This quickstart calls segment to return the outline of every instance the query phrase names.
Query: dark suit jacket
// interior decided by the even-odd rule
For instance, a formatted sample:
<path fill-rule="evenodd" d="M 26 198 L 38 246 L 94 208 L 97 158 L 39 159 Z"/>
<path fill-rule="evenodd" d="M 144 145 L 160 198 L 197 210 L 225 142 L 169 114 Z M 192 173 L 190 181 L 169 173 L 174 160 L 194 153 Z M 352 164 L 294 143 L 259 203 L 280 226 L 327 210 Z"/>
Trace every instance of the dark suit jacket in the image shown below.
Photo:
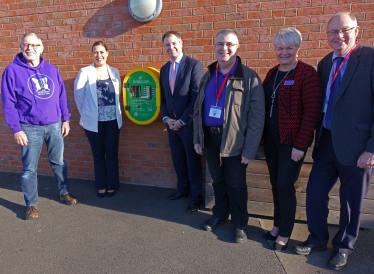
<path fill-rule="evenodd" d="M 173 119 L 180 119 L 188 125 L 192 124 L 193 107 L 196 100 L 200 81 L 204 73 L 202 65 L 200 62 L 184 54 L 181 60 L 175 82 L 174 93 L 172 96 L 169 84 L 169 74 L 170 62 L 168 62 L 162 67 L 160 72 L 161 100 L 161 113 L 162 117 L 168 116 Z"/>
<path fill-rule="evenodd" d="M 338 90 L 332 110 L 332 138 L 335 154 L 340 163 L 347 166 L 356 166 L 359 156 L 365 151 L 374 153 L 374 48 L 359 45 L 351 55 L 348 61 L 347 66 Z M 322 82 L 323 99 L 322 110 L 326 95 L 326 90 L 332 65 L 332 52 L 319 61 L 317 70 Z M 318 148 L 322 126 L 323 116 L 317 129 L 314 153 Z"/>

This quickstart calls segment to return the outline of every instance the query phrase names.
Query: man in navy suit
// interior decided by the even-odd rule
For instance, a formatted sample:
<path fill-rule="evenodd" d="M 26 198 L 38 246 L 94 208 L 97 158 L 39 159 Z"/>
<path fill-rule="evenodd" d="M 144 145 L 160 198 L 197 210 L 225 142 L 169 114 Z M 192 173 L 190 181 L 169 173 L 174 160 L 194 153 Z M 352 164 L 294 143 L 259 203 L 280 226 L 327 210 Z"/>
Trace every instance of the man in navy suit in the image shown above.
<path fill-rule="evenodd" d="M 169 200 L 176 200 L 180 198 L 189 196 L 190 202 L 186 211 L 188 213 L 193 213 L 197 211 L 199 206 L 202 201 L 201 191 L 202 183 L 202 172 L 200 155 L 195 152 L 193 142 L 193 128 L 192 119 L 194 104 L 197 97 L 198 88 L 201 78 L 204 74 L 202 64 L 196 60 L 183 54 L 182 49 L 182 41 L 181 36 L 178 32 L 172 31 L 168 31 L 163 35 L 162 40 L 166 52 L 171 59 L 161 68 L 160 75 L 162 96 L 161 107 L 162 120 L 167 126 L 169 141 L 173 163 L 178 179 L 176 193 L 168 197 Z"/>
<path fill-rule="evenodd" d="M 332 240 L 333 253 L 328 262 L 328 267 L 337 270 L 341 269 L 346 265 L 348 257 L 352 252 L 359 233 L 360 219 L 363 209 L 363 200 L 368 190 L 374 165 L 374 48 L 359 45 L 357 39 L 360 28 L 354 15 L 348 12 L 343 12 L 334 15 L 327 23 L 327 36 L 328 42 L 333 51 L 323 58 L 318 65 L 318 72 L 321 78 L 324 95 L 323 105 L 321 107 L 321 120 L 316 133 L 315 147 L 313 153 L 314 162 L 307 187 L 306 207 L 309 235 L 308 239 L 304 242 L 294 246 L 294 251 L 299 254 L 306 255 L 318 250 L 325 250 L 329 239 L 327 221 L 329 212 L 328 207 L 328 194 L 339 177 L 340 181 L 340 211 L 339 230 Z"/>

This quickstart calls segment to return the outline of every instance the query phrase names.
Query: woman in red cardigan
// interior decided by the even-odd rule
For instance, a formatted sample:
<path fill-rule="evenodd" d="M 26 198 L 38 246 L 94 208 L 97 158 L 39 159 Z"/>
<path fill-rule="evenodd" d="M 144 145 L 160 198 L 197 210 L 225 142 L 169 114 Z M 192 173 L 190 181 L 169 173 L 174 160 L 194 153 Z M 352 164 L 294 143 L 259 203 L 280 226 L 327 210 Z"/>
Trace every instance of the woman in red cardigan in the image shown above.
<path fill-rule="evenodd" d="M 289 28 L 281 29 L 273 39 L 275 54 L 279 64 L 269 70 L 263 83 L 264 87 L 266 103 L 266 113 L 264 133 L 264 142 L 265 154 L 271 181 L 274 205 L 274 225 L 271 231 L 267 232 L 264 237 L 269 240 L 275 240 L 273 248 L 279 251 L 286 249 L 293 229 L 296 209 L 296 198 L 294 185 L 298 177 L 308 147 L 312 144 L 314 132 L 320 116 L 321 100 L 322 95 L 320 80 L 315 69 L 311 66 L 298 60 L 297 55 L 302 39 L 300 32 L 295 28 Z"/>

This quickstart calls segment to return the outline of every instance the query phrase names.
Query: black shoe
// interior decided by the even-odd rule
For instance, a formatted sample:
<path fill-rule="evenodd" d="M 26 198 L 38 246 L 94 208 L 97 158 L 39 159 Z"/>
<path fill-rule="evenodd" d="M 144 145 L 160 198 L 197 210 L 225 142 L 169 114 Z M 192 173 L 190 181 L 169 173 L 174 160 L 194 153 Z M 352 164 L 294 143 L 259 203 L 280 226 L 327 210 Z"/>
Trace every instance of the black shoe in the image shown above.
<path fill-rule="evenodd" d="M 111 192 L 107 191 L 106 193 L 106 197 L 111 197 L 115 195 L 116 191 L 117 190 L 115 190 Z"/>
<path fill-rule="evenodd" d="M 247 241 L 247 236 L 243 229 L 239 228 L 236 228 L 235 236 L 236 238 L 236 243 L 243 243 Z"/>
<path fill-rule="evenodd" d="M 270 232 L 269 230 L 268 233 L 267 231 L 264 235 L 263 233 L 263 238 L 265 238 L 267 240 L 276 240 L 277 238 L 277 236 L 273 236 Z"/>
<path fill-rule="evenodd" d="M 102 198 L 106 196 L 106 192 L 100 193 L 101 192 L 97 192 L 97 196 L 98 198 Z"/>
<path fill-rule="evenodd" d="M 288 241 L 287 244 L 283 245 L 280 244 L 276 242 L 274 242 L 273 247 L 273 249 L 277 251 L 281 251 L 286 250 L 288 246 Z"/>
<path fill-rule="evenodd" d="M 293 247 L 294 252 L 301 255 L 309 255 L 311 252 L 316 251 L 324 251 L 328 248 L 325 246 L 316 246 L 312 244 L 311 244 L 307 241 L 304 242 L 299 244 L 298 244 Z"/>
<path fill-rule="evenodd" d="M 211 231 L 218 226 L 225 222 L 228 219 L 223 219 L 212 217 L 206 221 L 203 226 L 203 228 L 207 231 Z"/>
<path fill-rule="evenodd" d="M 188 206 L 186 210 L 186 213 L 189 214 L 197 212 L 199 208 L 199 206 L 201 202 L 191 202 Z"/>
<path fill-rule="evenodd" d="M 328 262 L 328 267 L 335 270 L 339 270 L 343 268 L 347 263 L 347 261 L 348 255 L 343 253 L 338 252 L 334 252 L 330 258 Z"/>
<path fill-rule="evenodd" d="M 182 194 L 178 192 L 177 192 L 174 194 L 169 196 L 168 199 L 171 200 L 178 200 L 180 198 L 184 197 L 188 197 L 188 193 L 184 194 Z"/>

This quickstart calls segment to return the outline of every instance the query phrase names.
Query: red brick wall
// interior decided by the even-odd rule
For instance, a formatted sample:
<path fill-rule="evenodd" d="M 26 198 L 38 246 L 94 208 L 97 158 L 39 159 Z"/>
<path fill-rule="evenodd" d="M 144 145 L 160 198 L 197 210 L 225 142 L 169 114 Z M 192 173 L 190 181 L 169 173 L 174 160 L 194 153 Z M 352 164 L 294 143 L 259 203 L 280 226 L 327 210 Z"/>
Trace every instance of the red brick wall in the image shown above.
<path fill-rule="evenodd" d="M 244 0 L 163 0 L 163 11 L 156 20 L 148 23 L 137 22 L 130 16 L 127 6 L 127 0 L 100 1 L 78 0 L 36 1 L 0 0 L 0 73 L 13 59 L 15 54 L 19 52 L 19 37 L 26 32 L 35 32 L 42 38 L 45 46 L 44 57 L 58 67 L 65 82 L 72 116 L 71 123 L 71 133 L 66 139 L 65 157 L 68 164 L 70 177 L 93 179 L 93 167 L 90 148 L 83 130 L 78 124 L 79 117 L 73 98 L 73 82 L 80 68 L 89 65 L 92 61 L 90 51 L 92 43 L 98 40 L 105 40 L 110 49 L 109 64 L 119 69 L 122 77 L 132 68 L 152 66 L 159 69 L 168 58 L 165 54 L 160 41 L 162 35 L 165 31 L 174 30 L 181 32 L 183 37 L 184 52 L 202 61 L 205 67 L 214 60 L 213 47 L 213 38 L 220 28 L 235 28 L 238 33 L 241 46 L 239 54 L 247 65 L 255 70 L 263 77 L 269 68 L 276 64 L 271 45 L 272 38 L 278 29 L 287 26 L 296 26 L 302 33 L 304 39 L 298 58 L 314 66 L 329 50 L 325 37 L 326 22 L 331 15 L 339 11 L 351 11 L 355 13 L 361 27 L 359 43 L 374 46 L 374 0 L 294 0 L 278 1 Z M 175 187 L 176 179 L 173 168 L 166 134 L 162 123 L 158 121 L 146 126 L 135 125 L 125 117 L 120 139 L 120 181 L 152 185 Z M 0 111 L 0 170 L 17 172 L 21 171 L 20 148 L 15 143 L 11 132 L 6 125 L 2 111 Z M 44 149 L 39 164 L 39 174 L 52 175 Z"/>

